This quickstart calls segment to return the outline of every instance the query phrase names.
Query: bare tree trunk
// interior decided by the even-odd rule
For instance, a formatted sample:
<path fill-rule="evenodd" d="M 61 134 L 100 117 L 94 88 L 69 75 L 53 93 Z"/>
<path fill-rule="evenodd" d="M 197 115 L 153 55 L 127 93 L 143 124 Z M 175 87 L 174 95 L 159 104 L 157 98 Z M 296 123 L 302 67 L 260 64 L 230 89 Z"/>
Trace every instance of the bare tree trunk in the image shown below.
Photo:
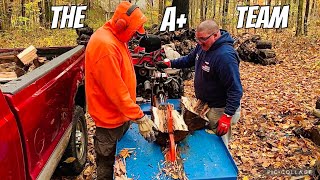
<path fill-rule="evenodd" d="M 147 1 L 147 10 L 148 8 L 151 14 L 151 24 L 153 25 L 154 24 L 153 13 L 153 2 Z"/>
<path fill-rule="evenodd" d="M 219 7 L 219 13 L 223 11 L 221 9 L 222 7 L 224 2 L 222 1 L 224 0 L 220 0 Z"/>
<path fill-rule="evenodd" d="M 223 12 L 222 15 L 223 13 L 222 17 L 223 15 L 222 20 L 222 29 L 227 29 L 228 17 L 227 18 L 228 12 L 228 10 L 229 0 L 224 0 L 223 8 Z"/>
<path fill-rule="evenodd" d="M 197 5 L 197 1 L 193 0 L 193 7 L 194 9 L 193 14 L 194 12 L 193 17 L 193 22 L 195 28 L 197 26 L 197 22 L 196 22 L 198 10 Z"/>
<path fill-rule="evenodd" d="M 192 6 L 193 1 L 189 1 L 189 9 L 190 13 L 188 17 L 188 20 L 191 27 L 193 27 L 193 16 L 192 18 L 193 10 L 193 4 Z"/>
<path fill-rule="evenodd" d="M 316 18 L 319 18 L 319 8 L 317 2 L 315 5 L 314 13 L 316 16 Z"/>
<path fill-rule="evenodd" d="M 313 0 L 312 3 L 311 7 L 310 14 L 312 17 L 314 15 L 315 7 L 315 3 L 316 5 L 315 1 L 317 0 Z"/>
<path fill-rule="evenodd" d="M 21 0 L 21 16 L 24 17 L 25 17 L 25 0 Z"/>
<path fill-rule="evenodd" d="M 6 4 L 5 6 L 5 0 L 0 0 L 0 16 L 1 14 L 0 19 L 0 30 L 4 30 L 4 26 L 5 12 L 5 8 Z"/>
<path fill-rule="evenodd" d="M 159 9 L 158 14 L 159 12 L 158 21 L 160 24 L 162 21 L 164 9 L 164 0 L 159 0 Z"/>
<path fill-rule="evenodd" d="M 308 24 L 309 10 L 310 0 L 306 0 L 306 7 L 305 11 L 304 24 L 304 35 L 307 35 L 308 31 Z"/>
<path fill-rule="evenodd" d="M 8 29 L 12 28 L 11 27 L 11 19 L 13 11 L 13 0 L 10 0 L 7 5 L 6 7 L 6 11 L 5 15 L 6 13 L 6 18 L 4 20 L 4 25 L 7 26 Z"/>
<path fill-rule="evenodd" d="M 297 23 L 296 32 L 296 36 L 298 36 L 302 35 L 302 24 L 303 8 L 303 0 L 299 0 L 298 10 Z"/>
<path fill-rule="evenodd" d="M 176 6 L 176 17 L 179 18 L 181 14 L 185 14 L 185 18 L 187 18 L 189 14 L 189 0 L 173 0 L 172 2 L 172 6 Z M 188 20 L 185 25 L 182 27 L 186 28 L 189 28 L 189 25 Z M 176 25 L 176 30 L 178 26 L 179 25 Z"/>
<path fill-rule="evenodd" d="M 216 11 L 216 0 L 213 0 L 213 19 L 215 19 Z"/>
<path fill-rule="evenodd" d="M 204 21 L 204 1 L 202 0 L 200 2 L 200 20 L 201 22 Z"/>
<path fill-rule="evenodd" d="M 51 0 L 44 0 L 44 7 L 45 21 L 46 27 L 50 27 L 50 23 L 52 19 L 52 14 L 51 9 L 52 3 L 51 5 Z"/>
<path fill-rule="evenodd" d="M 89 10 L 91 8 L 90 1 L 91 0 L 83 0 L 83 4 L 87 6 L 87 10 Z M 88 14 L 86 17 L 87 19 Z"/>
<path fill-rule="evenodd" d="M 196 27 L 198 24 L 198 20 L 197 22 L 198 18 L 199 10 L 198 1 L 194 0 L 193 0 L 194 2 L 195 14 L 192 16 L 195 16 L 194 21 Z"/>
<path fill-rule="evenodd" d="M 285 1 L 287 0 L 281 0 L 281 7 L 282 9 L 285 4 Z M 277 29 L 276 30 L 277 33 L 281 33 L 282 32 L 282 28 L 280 27 Z"/>
<path fill-rule="evenodd" d="M 207 17 L 208 11 L 208 0 L 205 0 L 205 5 L 204 18 L 207 19 L 208 15 Z"/>
<path fill-rule="evenodd" d="M 232 19 L 233 21 L 236 17 L 235 16 L 236 12 L 237 0 L 233 0 L 232 12 L 233 16 L 232 14 Z M 232 33 L 234 33 L 234 29 L 238 29 L 236 28 L 237 24 L 238 23 L 234 23 L 232 20 L 232 25 L 233 25 L 235 26 L 230 29 L 232 29 Z"/>

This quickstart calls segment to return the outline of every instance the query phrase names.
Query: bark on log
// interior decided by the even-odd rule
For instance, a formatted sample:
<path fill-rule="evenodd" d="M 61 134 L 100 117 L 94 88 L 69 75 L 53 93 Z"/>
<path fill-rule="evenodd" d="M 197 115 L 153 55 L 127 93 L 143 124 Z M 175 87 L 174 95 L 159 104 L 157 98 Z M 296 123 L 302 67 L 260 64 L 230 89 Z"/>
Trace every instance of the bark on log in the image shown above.
<path fill-rule="evenodd" d="M 266 41 L 260 40 L 256 42 L 256 48 L 259 49 L 271 49 L 272 47 L 272 43 L 270 41 Z"/>
<path fill-rule="evenodd" d="M 195 131 L 195 130 L 199 130 L 205 128 L 207 121 L 203 119 L 198 115 L 192 112 L 187 109 L 184 109 L 183 115 L 186 125 L 187 125 L 190 132 L 191 133 Z"/>
<path fill-rule="evenodd" d="M 308 138 L 309 139 L 317 145 L 320 146 L 320 129 L 319 129 L 315 126 L 310 129 L 296 128 L 298 129 L 293 130 L 294 134 L 299 137 L 301 136 L 305 138 Z"/>
<path fill-rule="evenodd" d="M 190 97 L 181 97 L 181 106 L 183 110 L 183 115 L 185 122 L 187 125 L 190 132 L 192 132 L 196 130 L 202 129 L 205 127 L 209 120 L 206 118 L 205 117 L 203 118 L 199 116 L 199 112 L 208 110 L 209 109 L 205 110 L 203 109 L 208 108 L 204 105 L 201 107 L 198 102 L 197 99 Z"/>
<path fill-rule="evenodd" d="M 157 136 L 156 137 L 156 142 L 160 145 L 164 146 L 168 143 L 169 137 L 168 129 L 167 124 L 167 113 L 168 113 L 166 109 L 161 109 L 154 107 L 152 109 L 152 117 L 155 124 L 158 127 L 159 131 Z M 189 133 L 188 128 L 184 121 L 182 116 L 180 115 L 178 111 L 174 110 L 172 110 L 173 124 L 174 136 L 175 142 L 178 142 L 184 139 Z"/>
<path fill-rule="evenodd" d="M 245 61 L 252 62 L 264 65 L 270 65 L 280 63 L 276 58 L 276 54 L 275 51 L 271 50 L 272 46 L 272 42 L 268 41 L 261 40 L 261 37 L 257 35 L 253 35 L 246 33 L 241 36 L 237 37 L 234 46 L 238 53 L 241 60 Z"/>
<path fill-rule="evenodd" d="M 274 58 L 276 55 L 274 50 L 268 49 L 259 49 L 258 51 L 258 55 L 262 58 L 264 59 L 269 58 Z"/>

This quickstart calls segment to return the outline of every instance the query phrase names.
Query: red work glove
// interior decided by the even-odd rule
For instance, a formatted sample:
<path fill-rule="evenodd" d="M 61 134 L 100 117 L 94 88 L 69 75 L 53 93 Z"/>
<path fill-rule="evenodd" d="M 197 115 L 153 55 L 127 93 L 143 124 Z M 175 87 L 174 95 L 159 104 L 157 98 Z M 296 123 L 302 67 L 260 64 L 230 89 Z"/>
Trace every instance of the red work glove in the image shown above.
<path fill-rule="evenodd" d="M 160 68 L 170 68 L 171 67 L 171 63 L 169 59 L 163 59 L 165 60 L 161 61 L 155 63 L 157 67 L 158 66 Z"/>
<path fill-rule="evenodd" d="M 218 122 L 218 125 L 216 135 L 221 136 L 225 135 L 228 131 L 230 127 L 230 124 L 232 116 L 231 116 L 224 114 L 220 117 L 220 118 Z"/>

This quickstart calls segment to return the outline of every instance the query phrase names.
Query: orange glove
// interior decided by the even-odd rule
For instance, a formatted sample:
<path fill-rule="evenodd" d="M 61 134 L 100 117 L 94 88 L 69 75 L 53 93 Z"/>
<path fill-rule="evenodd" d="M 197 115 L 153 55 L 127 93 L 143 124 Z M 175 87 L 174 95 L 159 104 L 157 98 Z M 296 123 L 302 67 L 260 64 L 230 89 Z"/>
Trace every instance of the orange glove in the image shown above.
<path fill-rule="evenodd" d="M 218 122 L 218 125 L 216 135 L 221 136 L 225 135 L 228 131 L 230 127 L 230 123 L 232 118 L 233 117 L 225 114 L 223 114 L 220 118 Z"/>

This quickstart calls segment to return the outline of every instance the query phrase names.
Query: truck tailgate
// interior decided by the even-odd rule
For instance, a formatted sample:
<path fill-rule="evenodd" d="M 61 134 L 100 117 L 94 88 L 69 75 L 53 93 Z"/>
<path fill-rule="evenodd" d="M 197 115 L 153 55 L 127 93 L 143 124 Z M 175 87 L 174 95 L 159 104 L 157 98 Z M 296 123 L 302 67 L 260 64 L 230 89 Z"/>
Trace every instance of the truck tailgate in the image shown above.
<path fill-rule="evenodd" d="M 25 178 L 25 166 L 22 147 L 22 143 L 20 137 L 21 137 L 18 128 L 15 118 L 8 105 L 0 90 L 0 105 L 1 109 L 0 114 L 0 177 L 7 179 L 24 180 Z"/>

